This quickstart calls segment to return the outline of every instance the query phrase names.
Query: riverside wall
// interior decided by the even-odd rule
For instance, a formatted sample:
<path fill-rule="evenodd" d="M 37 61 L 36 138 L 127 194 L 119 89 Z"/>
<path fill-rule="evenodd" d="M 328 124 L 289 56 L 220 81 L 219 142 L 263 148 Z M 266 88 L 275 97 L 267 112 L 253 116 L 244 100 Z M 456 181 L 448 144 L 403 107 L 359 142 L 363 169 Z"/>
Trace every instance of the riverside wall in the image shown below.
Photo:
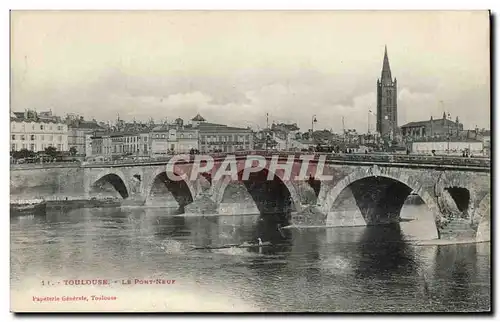
<path fill-rule="evenodd" d="M 12 200 L 19 199 L 23 199 L 42 198 L 46 199 L 70 197 L 84 197 L 84 170 L 77 165 L 52 165 L 48 164 L 40 165 L 30 165 L 11 165 L 10 172 L 10 195 Z"/>

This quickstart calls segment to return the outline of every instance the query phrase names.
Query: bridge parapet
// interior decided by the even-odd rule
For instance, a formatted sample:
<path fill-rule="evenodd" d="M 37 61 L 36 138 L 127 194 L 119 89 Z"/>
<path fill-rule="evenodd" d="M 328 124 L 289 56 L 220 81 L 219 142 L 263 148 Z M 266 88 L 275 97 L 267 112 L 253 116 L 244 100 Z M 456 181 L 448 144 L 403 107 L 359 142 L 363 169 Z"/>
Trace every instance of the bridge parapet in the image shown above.
<path fill-rule="evenodd" d="M 239 151 L 241 152 L 229 153 L 208 154 L 203 157 L 210 157 L 216 162 L 222 161 L 228 156 L 235 156 L 237 160 L 250 155 L 256 155 L 265 157 L 266 159 L 277 156 L 281 160 L 287 159 L 293 155 L 295 160 L 299 161 L 302 156 L 313 156 L 311 162 L 317 161 L 319 157 L 325 155 L 325 162 L 365 162 L 373 164 L 380 163 L 401 163 L 419 165 L 462 167 L 475 167 L 479 168 L 490 169 L 492 161 L 488 158 L 480 157 L 470 158 L 455 156 L 439 156 L 417 155 L 387 154 L 378 153 L 366 154 L 319 153 L 319 152 L 308 153 L 279 151 L 281 152 L 261 151 Z M 175 156 L 173 155 L 168 157 L 144 159 L 142 160 L 126 160 L 82 162 L 81 167 L 108 167 L 127 166 L 156 165 L 167 164 Z M 192 163 L 200 156 L 189 154 L 183 155 L 175 155 L 177 158 L 176 164 Z"/>

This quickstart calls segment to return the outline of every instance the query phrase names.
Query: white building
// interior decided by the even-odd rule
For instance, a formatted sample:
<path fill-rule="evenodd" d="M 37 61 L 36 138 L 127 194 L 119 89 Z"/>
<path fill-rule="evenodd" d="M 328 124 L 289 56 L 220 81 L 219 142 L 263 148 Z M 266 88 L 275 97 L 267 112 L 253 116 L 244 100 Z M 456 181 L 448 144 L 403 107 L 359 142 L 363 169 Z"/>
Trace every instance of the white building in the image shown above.
<path fill-rule="evenodd" d="M 163 155 L 167 155 L 169 152 L 174 150 L 175 146 L 175 142 L 169 142 L 169 132 L 168 125 L 159 125 L 152 129 L 151 135 L 151 154 L 154 156 Z M 175 141 L 174 139 L 170 141 Z"/>
<path fill-rule="evenodd" d="M 43 151 L 48 147 L 54 147 L 59 151 L 68 151 L 68 126 L 61 122 L 45 119 L 40 119 L 35 111 L 27 111 L 23 112 L 15 112 L 11 114 L 11 132 L 11 151 L 18 151 L 25 149 L 36 152 Z"/>
<path fill-rule="evenodd" d="M 189 153 L 191 149 L 196 150 L 199 148 L 199 143 L 198 130 L 190 128 L 183 128 L 176 130 L 175 129 L 177 138 L 177 146 L 176 150 L 180 153 Z"/>
<path fill-rule="evenodd" d="M 484 130 L 481 134 L 482 138 L 483 146 L 486 155 L 490 156 L 491 152 L 491 132 L 488 130 Z"/>
<path fill-rule="evenodd" d="M 470 140 L 456 141 L 450 140 L 452 141 L 434 141 L 412 142 L 412 153 L 421 154 L 432 154 L 433 149 L 436 155 L 462 155 L 463 152 L 466 151 L 471 155 L 483 155 L 483 142 L 476 140 Z"/>
<path fill-rule="evenodd" d="M 85 157 L 89 157 L 92 156 L 92 138 L 93 134 L 85 134 Z"/>
<path fill-rule="evenodd" d="M 191 149 L 198 149 L 199 145 L 198 134 L 198 130 L 191 127 L 182 127 L 178 125 L 169 125 L 166 124 L 155 127 L 150 133 L 151 147 L 151 155 L 163 155 L 177 153 L 189 153 Z"/>
<path fill-rule="evenodd" d="M 141 138 L 139 133 L 124 133 L 123 136 L 123 153 L 126 155 L 139 155 L 140 151 Z"/>

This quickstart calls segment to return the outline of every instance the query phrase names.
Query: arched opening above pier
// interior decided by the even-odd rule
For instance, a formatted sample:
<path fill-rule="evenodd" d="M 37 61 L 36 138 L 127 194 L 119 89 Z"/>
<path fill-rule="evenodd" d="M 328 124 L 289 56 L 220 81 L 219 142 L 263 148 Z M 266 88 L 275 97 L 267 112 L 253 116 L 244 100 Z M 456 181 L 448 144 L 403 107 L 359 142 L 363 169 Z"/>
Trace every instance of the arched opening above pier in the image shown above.
<path fill-rule="evenodd" d="M 444 190 L 447 191 L 455 203 L 457 207 L 458 210 L 463 213 L 463 212 L 467 211 L 470 201 L 470 193 L 468 189 L 460 187 L 449 187 Z"/>
<path fill-rule="evenodd" d="M 118 174 L 110 173 L 105 175 L 99 179 L 92 185 L 91 192 L 93 194 L 108 196 L 116 196 L 118 195 L 125 199 L 129 197 L 129 193 L 125 184 L 121 177 Z"/>
<path fill-rule="evenodd" d="M 166 172 L 160 172 L 154 179 L 150 188 L 149 193 L 147 197 L 149 203 L 154 203 L 159 205 L 170 206 L 175 202 L 178 207 L 182 208 L 193 201 L 193 197 L 190 189 L 188 185 L 184 180 L 180 180 L 176 181 L 172 180 L 167 176 Z"/>
<path fill-rule="evenodd" d="M 432 206 L 436 206 L 425 192 L 421 195 L 417 195 L 414 189 L 406 182 L 393 177 L 385 176 L 381 176 L 367 175 L 350 178 L 346 178 L 330 191 L 327 197 L 327 208 L 328 214 L 327 225 L 342 226 L 378 225 L 398 223 L 402 221 L 412 220 L 424 216 L 426 224 L 428 222 L 435 228 L 426 235 L 432 236 L 429 238 L 437 238 L 438 234 L 435 222 L 435 218 Z M 401 211 L 403 207 L 409 205 L 416 206 L 426 204 L 425 210 L 420 207 L 410 207 L 409 211 L 405 211 L 405 218 L 401 218 Z M 425 213 L 421 213 L 423 209 Z"/>
<path fill-rule="evenodd" d="M 354 200 L 360 211 L 367 225 L 398 222 L 401 209 L 406 199 L 413 190 L 403 183 L 393 179 L 384 177 L 374 177 L 372 176 L 355 181 L 348 186 L 346 193 L 350 192 L 354 198 Z"/>
<path fill-rule="evenodd" d="M 275 174 L 270 181 L 268 178 L 269 171 L 264 169 L 254 173 L 250 173 L 248 180 L 243 180 L 243 171 L 238 172 L 238 180 L 228 181 L 220 187 L 221 193 L 220 203 L 234 203 L 242 205 L 249 205 L 251 202 L 256 208 L 260 214 L 287 214 L 294 209 L 294 200 L 293 196 L 297 194 L 290 191 L 290 187 L 277 176 Z"/>

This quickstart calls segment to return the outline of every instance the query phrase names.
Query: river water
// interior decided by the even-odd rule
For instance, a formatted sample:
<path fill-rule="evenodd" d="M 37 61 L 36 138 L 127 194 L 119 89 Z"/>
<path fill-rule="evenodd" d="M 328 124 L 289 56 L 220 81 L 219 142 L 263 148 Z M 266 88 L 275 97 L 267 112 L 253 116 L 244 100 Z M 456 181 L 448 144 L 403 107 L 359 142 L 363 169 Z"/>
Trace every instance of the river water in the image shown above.
<path fill-rule="evenodd" d="M 352 227 L 294 230 L 280 228 L 280 221 L 271 217 L 261 218 L 257 215 L 200 217 L 175 215 L 174 209 L 160 208 L 95 208 L 63 211 L 49 211 L 46 217 L 23 216 L 11 219 L 11 280 L 12 310 L 61 311 L 69 310 L 84 311 L 104 310 L 135 311 L 216 311 L 363 312 L 490 311 L 490 243 L 420 246 L 412 245 L 411 240 L 432 229 L 432 224 L 416 220 L 385 227 Z M 33 301 L 33 296 L 76 296 L 89 294 L 115 296 L 113 301 L 38 303 Z M 64 279 L 108 279 L 112 285 L 100 286 L 64 286 Z M 215 246 L 256 242 L 257 238 L 276 245 L 244 248 L 198 249 L 194 247 Z M 404 205 L 402 216 L 412 217 L 423 210 L 424 205 Z M 155 285 L 135 284 L 136 280 L 155 279 L 176 280 L 173 284 Z M 130 279 L 132 284 L 123 284 Z"/>

